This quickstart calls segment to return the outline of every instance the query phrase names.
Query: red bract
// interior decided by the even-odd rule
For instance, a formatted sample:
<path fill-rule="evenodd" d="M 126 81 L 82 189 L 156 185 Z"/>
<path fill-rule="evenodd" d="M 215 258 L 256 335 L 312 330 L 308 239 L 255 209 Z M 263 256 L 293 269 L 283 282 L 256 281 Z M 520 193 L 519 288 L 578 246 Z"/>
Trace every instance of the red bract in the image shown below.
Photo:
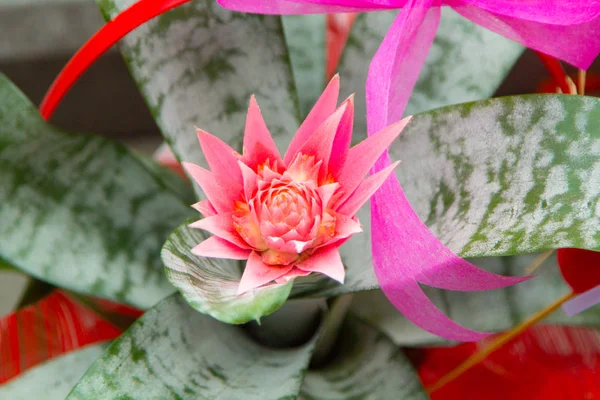
<path fill-rule="evenodd" d="M 557 250 L 557 255 L 559 267 L 564 279 L 573 290 L 577 294 L 585 292 L 594 288 L 600 284 L 600 252 L 571 248 Z"/>
<path fill-rule="evenodd" d="M 547 326 L 534 327 L 517 339 L 491 355 L 484 361 L 454 380 L 431 394 L 432 400 L 477 399 L 495 400 L 568 399 L 595 399 L 600 397 L 600 334 L 596 331 L 589 329 Z M 412 354 L 417 361 L 419 374 L 425 386 L 430 386 L 451 370 L 476 352 L 480 345 L 475 344 L 465 344 L 454 348 L 435 348 L 420 350 L 414 350 Z"/>
<path fill-rule="evenodd" d="M 95 313 L 81 304 L 76 302 L 60 291 L 56 291 L 39 302 L 6 316 L 0 320 L 0 384 L 17 376 L 24 371 L 53 358 L 87 345 L 114 339 L 120 335 L 121 331 L 110 323 L 101 318 Z"/>

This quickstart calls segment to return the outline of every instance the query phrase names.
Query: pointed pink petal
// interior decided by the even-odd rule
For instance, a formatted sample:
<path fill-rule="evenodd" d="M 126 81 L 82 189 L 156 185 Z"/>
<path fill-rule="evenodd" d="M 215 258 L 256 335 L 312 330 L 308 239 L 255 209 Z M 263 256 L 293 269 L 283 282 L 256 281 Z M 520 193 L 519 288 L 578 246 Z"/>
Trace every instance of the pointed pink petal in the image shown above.
<path fill-rule="evenodd" d="M 264 120 L 262 114 L 253 94 L 250 100 L 244 135 L 243 146 L 243 159 L 244 163 L 253 169 L 269 160 L 273 163 L 274 162 L 281 164 L 281 157 Z"/>
<path fill-rule="evenodd" d="M 270 266 L 265 264 L 258 253 L 252 252 L 250 255 L 245 268 L 239 285 L 237 294 L 240 295 L 254 289 L 264 285 L 281 277 L 290 271 L 293 267 L 293 265 L 285 266 L 281 267 L 277 266 Z"/>
<path fill-rule="evenodd" d="M 217 236 L 211 236 L 196 246 L 191 250 L 192 254 L 202 257 L 217 258 L 239 260 L 247 260 L 251 252 L 249 249 L 243 249 Z"/>
<path fill-rule="evenodd" d="M 242 185 L 229 179 L 211 172 L 201 167 L 191 163 L 183 162 L 182 165 L 188 173 L 202 189 L 215 210 L 219 212 L 227 212 L 233 209 L 236 200 L 240 199 L 242 190 Z"/>
<path fill-rule="evenodd" d="M 364 179 L 377 160 L 389 147 L 392 142 L 397 138 L 404 128 L 410 121 L 412 117 L 408 117 L 398 122 L 388 126 L 350 149 L 347 155 L 346 160 L 337 177 L 337 181 L 339 181 L 345 194 L 342 198 L 343 201 L 352 194 Z"/>
<path fill-rule="evenodd" d="M 487 11 L 501 15 L 530 21 L 534 21 L 556 25 L 570 25 L 583 23 L 594 19 L 600 15 L 600 2 L 587 0 L 476 0 L 462 0 L 463 2 Z"/>
<path fill-rule="evenodd" d="M 570 317 L 574 316 L 596 305 L 600 304 L 600 284 L 594 288 L 587 291 L 577 296 L 565 303 L 562 307 L 566 314 Z"/>
<path fill-rule="evenodd" d="M 333 143 L 331 155 L 328 168 L 327 169 L 333 176 L 337 176 L 345 161 L 351 144 L 353 130 L 354 112 L 354 94 L 349 99 L 349 104 L 344 114 L 340 123 Z"/>
<path fill-rule="evenodd" d="M 212 205 L 208 200 L 202 200 L 192 205 L 192 207 L 203 215 L 203 217 L 207 217 L 212 216 L 217 214 L 217 212 Z"/>
<path fill-rule="evenodd" d="M 600 52 L 600 41 L 592 39 L 600 36 L 600 16 L 590 21 L 574 25 L 555 25 L 532 21 L 527 21 L 512 17 L 497 14 L 466 4 L 459 4 L 452 7 L 466 18 L 490 30 L 533 49 L 550 55 L 583 69 L 587 69 Z M 564 5 L 571 2 L 564 1 Z"/>
<path fill-rule="evenodd" d="M 339 208 L 338 206 L 336 212 L 350 216 L 354 216 L 360 209 L 371 197 L 375 193 L 388 177 L 400 163 L 400 161 L 398 161 L 362 181 L 357 188 Z"/>
<path fill-rule="evenodd" d="M 339 76 L 335 75 L 331 80 L 311 111 L 296 133 L 292 140 L 284 157 L 284 163 L 286 167 L 291 163 L 301 146 L 306 142 L 325 120 L 331 116 L 336 109 L 339 93 Z"/>
<path fill-rule="evenodd" d="M 331 153 L 334 140 L 341 121 L 350 102 L 346 101 L 321 124 L 304 143 L 303 145 L 298 148 L 297 153 L 292 155 L 292 160 L 299 154 L 314 156 L 316 160 L 323 161 L 324 164 L 321 168 L 320 178 L 324 177 Z"/>
<path fill-rule="evenodd" d="M 336 214 L 335 234 L 332 240 L 346 239 L 355 234 L 364 232 L 360 223 L 356 218 L 348 216 L 341 214 Z"/>
<path fill-rule="evenodd" d="M 230 146 L 220 139 L 213 135 L 197 128 L 197 135 L 205 158 L 212 172 L 218 175 L 229 177 L 233 181 L 241 183 L 242 181 L 242 176 L 238 164 L 239 154 L 230 147 Z"/>
<path fill-rule="evenodd" d="M 324 210 L 328 206 L 331 199 L 336 191 L 340 186 L 340 184 L 336 182 L 336 183 L 329 184 L 318 187 L 317 190 L 321 198 L 323 205 Z"/>
<path fill-rule="evenodd" d="M 246 165 L 241 161 L 239 161 L 239 168 L 241 171 L 243 179 L 244 194 L 247 201 L 251 200 L 256 192 L 257 188 L 257 174 L 251 168 Z"/>
<path fill-rule="evenodd" d="M 191 228 L 205 230 L 234 244 L 239 247 L 247 249 L 251 247 L 241 238 L 233 225 L 233 213 L 225 213 L 201 219 L 188 225 Z"/>
<path fill-rule="evenodd" d="M 308 275 L 312 272 L 308 271 L 304 271 L 295 267 L 286 274 L 277 279 L 276 278 L 276 283 L 283 284 L 289 282 L 289 281 L 298 277 L 303 277 Z"/>
<path fill-rule="evenodd" d="M 345 271 L 337 246 L 329 246 L 318 250 L 303 262 L 295 265 L 297 268 L 307 272 L 316 272 L 321 273 L 343 284 L 345 276 Z"/>

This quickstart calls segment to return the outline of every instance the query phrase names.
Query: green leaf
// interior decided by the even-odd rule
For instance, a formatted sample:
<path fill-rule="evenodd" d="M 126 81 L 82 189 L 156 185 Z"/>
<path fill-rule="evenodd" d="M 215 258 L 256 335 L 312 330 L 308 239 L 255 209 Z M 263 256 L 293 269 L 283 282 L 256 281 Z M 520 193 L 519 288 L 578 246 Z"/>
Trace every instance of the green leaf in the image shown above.
<path fill-rule="evenodd" d="M 194 129 L 194 125 L 218 136 L 240 152 L 242 148 L 242 136 L 250 94 L 255 94 L 270 130 L 280 150 L 287 147 L 298 126 L 297 98 L 294 88 L 294 82 L 280 17 L 233 13 L 221 7 L 213 0 L 198 0 L 178 7 L 144 24 L 121 41 L 121 51 L 166 140 L 180 160 L 206 165 Z M 107 17 L 113 17 L 132 4 L 133 0 L 96 0 Z"/>
<path fill-rule="evenodd" d="M 484 99 L 492 95 L 523 51 L 522 46 L 469 21 L 448 7 L 442 7 L 442 16 L 436 37 L 406 109 L 408 115 L 447 105 Z M 398 11 L 361 13 L 355 21 L 339 67 L 343 94 L 356 93 L 355 135 L 360 134 L 361 139 L 366 133 L 365 84 L 370 61 L 378 48 Z"/>
<path fill-rule="evenodd" d="M 509 288 L 491 291 L 467 293 L 441 290 L 425 287 L 425 291 L 441 310 L 458 322 L 470 328 L 482 331 L 499 331 L 509 329 L 551 304 L 570 290 L 561 277 L 557 266 L 556 257 L 552 256 L 536 271 L 537 277 Z M 387 334 L 397 345 L 419 345 L 442 342 L 444 340 L 420 329 L 404 318 L 389 302 L 380 290 L 355 294 L 352 311 Z M 524 275 L 526 268 L 536 259 L 535 254 L 522 256 L 486 258 L 472 261 L 488 270 L 505 275 Z M 543 321 L 543 323 L 590 326 L 596 327 L 600 326 L 600 308 L 596 307 L 570 318 L 561 310 L 556 311 Z"/>
<path fill-rule="evenodd" d="M 64 132 L 44 122 L 34 107 L 5 76 L 0 76 L 0 205 L 0 257 L 15 266 L 41 280 L 79 292 L 114 299 L 146 309 L 174 291 L 164 277 L 159 252 L 169 233 L 183 220 L 192 215 L 192 211 L 124 146 L 92 135 L 77 135 Z"/>
<path fill-rule="evenodd" d="M 292 66 L 295 83 L 298 93 L 300 112 L 303 118 L 309 113 L 325 86 L 325 58 L 326 16 L 321 14 L 313 15 L 291 15 L 282 17 L 284 31 Z"/>
<path fill-rule="evenodd" d="M 12 380 L 5 384 L 0 386 L 0 398 L 14 400 L 29 400 L 33 399 L 56 400 L 63 400 L 68 394 L 73 387 L 79 380 L 87 369 L 107 348 L 107 344 L 101 344 L 88 347 L 68 354 L 49 361 L 24 373 L 17 378 Z"/>
<path fill-rule="evenodd" d="M 348 318 L 345 323 L 335 357 L 324 367 L 313 371 L 309 371 L 302 387 L 301 400 L 335 400 L 358 399 L 400 399 L 404 400 L 429 399 L 421 385 L 418 377 L 411 364 L 401 349 L 395 346 L 390 339 L 356 318 Z"/>
<path fill-rule="evenodd" d="M 600 186 L 596 184 L 600 175 L 600 126 L 596 122 L 600 117 L 600 99 L 589 97 L 561 95 L 528 95 L 493 99 L 451 106 L 415 115 L 396 143 L 391 146 L 391 159 L 403 161 L 396 171 L 408 199 L 421 219 L 455 253 L 465 258 L 517 255 L 567 247 L 577 247 L 600 251 L 600 235 L 596 227 L 600 224 Z M 328 296 L 377 288 L 378 284 L 372 269 L 370 238 L 370 217 L 368 207 L 364 207 L 358 214 L 365 233 L 353 237 L 341 248 L 342 258 L 347 268 L 345 285 L 335 285 L 325 278 L 304 283 L 298 279 L 291 296 L 310 295 Z"/>
<path fill-rule="evenodd" d="M 221 323 L 190 308 L 180 296 L 176 295 L 165 300 L 149 311 L 115 342 L 102 358 L 95 362 L 67 399 L 119 398 L 198 399 L 292 399 L 297 397 L 314 345 L 314 339 L 303 346 L 291 349 L 279 350 L 264 347 L 256 343 L 239 327 Z"/>
<path fill-rule="evenodd" d="M 193 308 L 226 323 L 239 324 L 254 320 L 272 313 L 285 303 L 291 290 L 292 283 L 270 285 L 239 296 L 237 292 L 242 273 L 243 265 L 238 261 L 200 257 L 191 254 L 191 249 L 209 236 L 204 231 L 188 228 L 186 221 L 168 239 L 162 251 L 162 256 L 168 278 L 174 286 L 178 288 L 184 297 Z"/>

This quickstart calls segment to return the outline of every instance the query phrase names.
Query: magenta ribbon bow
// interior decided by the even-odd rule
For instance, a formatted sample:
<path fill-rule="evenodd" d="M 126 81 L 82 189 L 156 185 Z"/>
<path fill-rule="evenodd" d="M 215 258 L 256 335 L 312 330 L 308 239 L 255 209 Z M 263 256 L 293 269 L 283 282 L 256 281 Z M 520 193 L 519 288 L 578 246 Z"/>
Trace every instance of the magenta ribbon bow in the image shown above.
<path fill-rule="evenodd" d="M 367 108 L 368 134 L 371 135 L 393 122 L 400 120 L 433 40 L 440 20 L 440 5 L 447 5 L 474 22 L 526 46 L 586 69 L 600 51 L 600 1 L 580 0 L 323 0 L 216 0 L 225 8 L 243 12 L 267 14 L 298 14 L 344 12 L 362 12 L 402 8 L 372 61 L 367 80 Z M 489 334 L 466 329 L 449 318 L 436 307 L 419 287 L 419 283 L 443 289 L 462 291 L 490 290 L 504 287 L 523 281 L 528 277 L 504 277 L 487 272 L 458 257 L 439 241 L 420 220 L 410 205 L 397 178 L 392 175 L 371 199 L 373 264 L 381 288 L 388 298 L 404 316 L 427 331 L 451 340 L 474 341 L 484 338 Z M 373 173 L 380 171 L 392 163 L 385 153 L 373 168 Z"/>

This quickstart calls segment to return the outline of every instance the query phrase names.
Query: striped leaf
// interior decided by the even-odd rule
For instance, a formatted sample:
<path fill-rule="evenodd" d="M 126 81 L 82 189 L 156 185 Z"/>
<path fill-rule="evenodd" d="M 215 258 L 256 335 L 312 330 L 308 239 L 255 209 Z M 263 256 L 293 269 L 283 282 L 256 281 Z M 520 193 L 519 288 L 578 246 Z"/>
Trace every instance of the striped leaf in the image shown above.
<path fill-rule="evenodd" d="M 115 299 L 143 308 L 149 307 L 174 291 L 163 274 L 159 251 L 169 233 L 193 212 L 175 193 L 165 186 L 163 179 L 150 171 L 125 147 L 98 137 L 66 133 L 46 123 L 40 118 L 36 109 L 4 76 L 0 76 L 0 222 L 0 258 L 41 280 L 82 293 Z"/>
<path fill-rule="evenodd" d="M 441 20 L 436 37 L 406 109 L 406 114 L 409 115 L 447 105 L 488 98 L 492 95 L 523 51 L 523 47 L 467 20 L 448 7 L 443 7 Z M 343 55 L 339 69 L 342 80 L 342 91 L 347 94 L 356 93 L 356 111 L 355 132 L 366 136 L 366 123 L 365 84 L 370 61 L 378 48 L 398 11 L 359 14 L 354 24 Z"/>
<path fill-rule="evenodd" d="M 298 94 L 300 111 L 303 118 L 307 115 L 325 87 L 325 15 L 314 14 L 316 15 L 291 15 L 282 17 L 286 41 L 292 66 L 294 79 Z"/>
<path fill-rule="evenodd" d="M 451 250 L 465 258 L 516 255 L 566 247 L 577 247 L 600 251 L 600 236 L 597 230 L 600 219 L 599 196 L 600 126 L 594 122 L 600 118 L 600 100 L 592 97 L 557 95 L 530 95 L 493 99 L 447 107 L 415 115 L 397 142 L 392 145 L 391 158 L 403 162 L 396 171 L 406 194 L 418 215 Z M 377 282 L 371 267 L 368 209 L 364 208 L 358 215 L 366 233 L 354 237 L 343 247 L 342 258 L 347 266 L 346 283 L 342 286 L 332 286 L 328 280 L 296 285 L 292 295 L 330 295 L 377 288 Z"/>
<path fill-rule="evenodd" d="M 45 363 L 23 374 L 5 385 L 0 386 L 0 398 L 14 400 L 29 400 L 33 399 L 56 400 L 63 400 L 69 393 L 73 387 L 81 378 L 83 374 L 96 359 L 101 356 L 107 347 L 107 344 L 99 344 L 82 349 L 60 357 Z"/>
<path fill-rule="evenodd" d="M 535 278 L 515 286 L 493 291 L 468 293 L 446 291 L 430 288 L 425 288 L 428 295 L 441 310 L 461 324 L 480 331 L 499 331 L 509 329 L 550 304 L 570 291 L 559 272 L 556 259 L 553 255 L 539 269 Z M 404 318 L 387 300 L 379 290 L 356 294 L 352 307 L 355 313 L 388 335 L 398 345 L 419 345 L 433 343 L 439 343 L 442 339 L 423 331 Z M 536 259 L 536 254 L 508 257 L 498 257 L 473 260 L 476 264 L 496 273 L 507 275 L 524 275 L 526 270 Z M 543 323 L 590 326 L 600 327 L 600 308 L 595 307 L 574 317 L 567 317 L 563 310 L 558 310 L 545 319 Z"/>
<path fill-rule="evenodd" d="M 241 151 L 242 135 L 250 95 L 255 94 L 270 130 L 280 150 L 286 148 L 298 125 L 297 101 L 293 78 L 280 17 L 233 13 L 218 6 L 214 0 L 197 0 L 181 6 L 150 21 L 127 36 L 121 43 L 122 53 L 166 140 L 180 160 L 206 165 L 194 130 L 195 125 L 218 136 L 229 143 L 233 148 Z M 135 2 L 135 0 L 96 0 L 106 17 L 111 18 Z"/>
<path fill-rule="evenodd" d="M 411 364 L 404 355 L 403 351 L 394 345 L 391 340 L 368 325 L 355 318 L 348 318 L 342 328 L 343 334 L 340 338 L 334 358 L 328 362 L 326 366 L 313 371 L 309 371 L 302 387 L 301 400 L 388 399 L 400 399 L 405 400 L 428 399 Z"/>
<path fill-rule="evenodd" d="M 302 346 L 291 349 L 277 350 L 264 347 L 254 342 L 240 327 L 220 323 L 191 309 L 180 296 L 176 295 L 163 301 L 149 311 L 112 345 L 102 358 L 96 361 L 73 390 L 68 399 L 118 398 L 199 399 L 292 399 L 297 397 L 314 345 L 314 340 Z"/>
<path fill-rule="evenodd" d="M 191 249 L 208 237 L 206 233 L 197 229 L 190 229 L 187 222 L 182 225 L 170 236 L 163 249 L 162 256 L 167 276 L 171 283 L 178 288 L 188 303 L 197 310 L 226 323 L 239 324 L 255 320 L 259 321 L 261 317 L 272 313 L 285 303 L 292 287 L 292 283 L 272 285 L 249 292 L 238 297 L 237 293 L 243 266 L 240 261 L 199 257 L 191 254 Z"/>

